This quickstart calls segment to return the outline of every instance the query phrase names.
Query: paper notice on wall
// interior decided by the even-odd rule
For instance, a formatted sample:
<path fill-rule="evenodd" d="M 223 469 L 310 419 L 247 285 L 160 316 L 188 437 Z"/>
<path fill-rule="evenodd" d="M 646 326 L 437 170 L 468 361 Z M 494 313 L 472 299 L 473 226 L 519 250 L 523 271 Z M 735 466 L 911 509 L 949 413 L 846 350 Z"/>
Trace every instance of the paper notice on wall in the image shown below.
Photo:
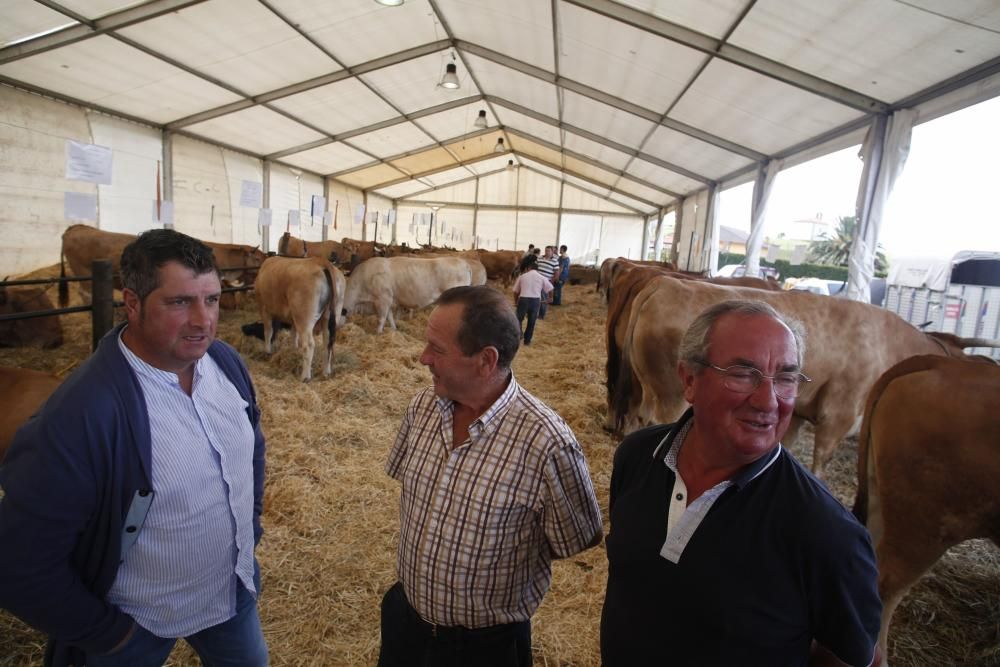
<path fill-rule="evenodd" d="M 364 204 L 359 204 L 355 210 L 354 219 L 354 224 L 360 224 L 363 222 L 365 213 L 365 208 Z"/>
<path fill-rule="evenodd" d="M 300 210 L 289 210 L 288 213 L 288 219 L 287 219 L 289 227 L 295 227 L 299 225 L 300 219 Z"/>
<path fill-rule="evenodd" d="M 172 201 L 163 201 L 159 202 L 159 211 L 157 204 L 155 200 L 152 203 L 152 222 L 172 226 L 174 223 L 174 206 Z"/>
<path fill-rule="evenodd" d="M 396 224 L 396 210 L 395 209 L 388 211 L 387 220 L 387 224 L 392 225 Z"/>
<path fill-rule="evenodd" d="M 793 248 L 790 263 L 792 265 L 799 265 L 805 262 L 808 246 L 804 245 L 798 245 Z"/>
<path fill-rule="evenodd" d="M 262 183 L 251 181 L 243 180 L 241 186 L 240 205 L 245 207 L 258 208 L 262 206 Z"/>
<path fill-rule="evenodd" d="M 768 249 L 766 257 L 767 261 L 772 262 L 772 263 L 778 260 L 780 255 L 781 249 L 777 244 L 769 244 Z"/>
<path fill-rule="evenodd" d="M 70 192 L 64 192 L 64 216 L 67 220 L 90 221 L 97 221 L 97 194 Z"/>
<path fill-rule="evenodd" d="M 333 224 L 333 215 L 334 215 L 332 211 L 323 211 L 323 220 L 322 225 L 328 227 Z"/>
<path fill-rule="evenodd" d="M 259 227 L 268 227 L 271 225 L 272 217 L 272 210 L 267 208 L 259 208 L 258 223 Z"/>
<path fill-rule="evenodd" d="M 66 179 L 84 181 L 107 185 L 111 185 L 112 150 L 106 147 L 66 140 L 66 166 L 65 175 Z"/>
<path fill-rule="evenodd" d="M 318 217 L 324 214 L 326 207 L 326 201 L 325 197 L 317 195 L 313 195 L 311 201 L 311 217 Z"/>

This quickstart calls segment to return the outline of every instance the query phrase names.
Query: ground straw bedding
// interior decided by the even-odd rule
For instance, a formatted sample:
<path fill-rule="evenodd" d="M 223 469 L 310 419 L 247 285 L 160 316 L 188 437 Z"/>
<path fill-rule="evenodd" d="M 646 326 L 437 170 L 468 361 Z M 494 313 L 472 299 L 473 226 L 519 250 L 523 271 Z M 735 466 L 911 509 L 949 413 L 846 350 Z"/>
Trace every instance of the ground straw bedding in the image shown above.
<path fill-rule="evenodd" d="M 268 471 L 263 522 L 266 532 L 258 551 L 263 577 L 260 611 L 273 665 L 374 666 L 378 654 L 379 600 L 394 579 L 398 486 L 383 474 L 383 465 L 406 404 L 416 391 L 429 384 L 429 374 L 418 362 L 427 312 L 398 318 L 399 332 L 374 336 L 374 316 L 354 320 L 337 333 L 333 378 L 316 377 L 309 385 L 298 382 L 299 357 L 285 331 L 271 360 L 266 358 L 259 340 L 241 338 L 239 324 L 257 319 L 251 303 L 239 311 L 224 312 L 219 333 L 245 356 L 257 387 L 268 444 Z M 953 549 L 907 597 L 896 613 L 890 656 L 895 665 L 1000 665 L 1000 550 L 977 540 Z M 539 322 L 533 346 L 521 350 L 513 365 L 519 381 L 565 417 L 583 445 L 605 517 L 612 458 L 617 439 L 605 432 L 603 307 L 589 285 L 565 289 L 565 306 L 551 309 L 547 319 Z M 554 566 L 552 588 L 532 623 L 536 666 L 598 666 L 598 628 L 606 576 L 606 560 L 603 545 Z M 89 352 L 89 316 L 77 314 L 64 317 L 68 343 L 56 351 L 0 349 L 0 364 L 22 366 L 66 374 Z M 0 666 L 41 664 L 43 638 L 0 610 Z M 856 447 L 849 439 L 831 464 L 831 488 L 846 503 L 854 497 Z M 170 665 L 198 665 L 191 650 L 181 643 L 171 656 Z M 812 441 L 806 432 L 804 446 L 792 449 L 806 461 Z M 313 375 L 321 372 L 321 352 L 317 350 Z"/>

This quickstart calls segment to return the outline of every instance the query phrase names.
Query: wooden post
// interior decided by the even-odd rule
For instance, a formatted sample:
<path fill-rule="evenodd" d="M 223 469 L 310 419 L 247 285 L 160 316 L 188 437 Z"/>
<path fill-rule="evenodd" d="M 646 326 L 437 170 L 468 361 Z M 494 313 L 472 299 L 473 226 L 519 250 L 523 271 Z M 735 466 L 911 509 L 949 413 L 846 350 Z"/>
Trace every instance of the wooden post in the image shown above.
<path fill-rule="evenodd" d="M 112 263 L 107 260 L 94 260 L 92 264 L 92 345 L 95 351 L 100 340 L 113 326 L 113 284 Z"/>

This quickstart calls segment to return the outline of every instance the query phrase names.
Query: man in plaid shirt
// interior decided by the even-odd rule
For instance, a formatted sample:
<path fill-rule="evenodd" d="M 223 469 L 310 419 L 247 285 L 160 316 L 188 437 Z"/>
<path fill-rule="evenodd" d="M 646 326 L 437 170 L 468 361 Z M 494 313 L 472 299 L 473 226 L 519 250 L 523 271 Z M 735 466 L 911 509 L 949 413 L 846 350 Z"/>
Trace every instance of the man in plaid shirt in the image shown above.
<path fill-rule="evenodd" d="M 503 294 L 485 286 L 452 288 L 441 296 L 427 323 L 427 344 L 419 360 L 431 370 L 434 385 L 420 392 L 409 405 L 386 466 L 387 473 L 401 482 L 398 582 L 383 596 L 379 667 L 402 665 L 528 667 L 532 664 L 530 619 L 551 583 L 551 559 L 569 557 L 601 542 L 601 516 L 582 450 L 568 425 L 553 411 L 521 387 L 509 368 L 518 348 L 519 323 Z"/>

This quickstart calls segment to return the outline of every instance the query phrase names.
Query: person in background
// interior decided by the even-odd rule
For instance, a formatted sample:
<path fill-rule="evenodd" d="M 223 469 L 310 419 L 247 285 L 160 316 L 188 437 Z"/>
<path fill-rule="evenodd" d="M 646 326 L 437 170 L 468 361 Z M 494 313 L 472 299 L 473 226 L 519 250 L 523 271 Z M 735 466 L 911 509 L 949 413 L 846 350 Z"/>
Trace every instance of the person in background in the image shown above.
<path fill-rule="evenodd" d="M 185 638 L 206 666 L 239 665 L 262 667 L 268 663 L 268 652 L 258 616 L 259 570 L 253 551 L 261 535 L 265 443 L 251 378 L 235 349 L 215 339 L 221 286 L 212 250 L 198 240 L 172 230 L 158 229 L 143 233 L 123 250 L 120 264 L 127 321 L 106 334 L 93 355 L 61 385 L 32 419 L 19 431 L 0 470 L 0 483 L 5 491 L 0 510 L 0 605 L 48 636 L 45 664 L 58 666 L 123 667 L 163 665 L 178 638 Z"/>
<path fill-rule="evenodd" d="M 868 532 L 815 477 L 781 446 L 801 384 L 810 381 L 801 371 L 804 348 L 802 326 L 758 301 L 725 301 L 701 312 L 681 339 L 677 372 L 691 408 L 674 424 L 648 427 L 628 435 L 615 452 L 610 489 L 610 532 L 607 538 L 608 582 L 601 623 L 601 653 L 604 667 L 647 665 L 705 666 L 846 665 L 865 667 L 879 663 L 877 648 L 881 612 L 875 558 Z"/>
<path fill-rule="evenodd" d="M 536 258 L 532 255 L 525 258 L 521 265 L 521 271 L 513 286 L 514 300 L 518 322 L 522 332 L 522 337 L 525 345 L 530 345 L 532 340 L 536 322 L 541 304 L 553 289 L 551 282 L 545 279 L 537 270 Z M 523 330 L 523 323 L 527 316 L 527 328 Z"/>
<path fill-rule="evenodd" d="M 408 406 L 386 465 L 387 474 L 401 483 L 397 581 L 382 598 L 380 667 L 431 665 L 438 667 L 530 667 L 532 663 L 530 619 L 550 585 L 552 559 L 569 557 L 601 542 L 602 520 L 583 453 L 570 428 L 555 412 L 520 386 L 510 368 L 519 346 L 517 320 L 504 294 L 484 286 L 453 288 L 443 293 L 429 318 L 426 333 L 427 344 L 419 359 L 431 372 L 434 385 L 420 392 Z"/>
<path fill-rule="evenodd" d="M 544 257 L 537 262 L 537 270 L 540 275 L 551 283 L 554 284 L 559 269 L 558 259 L 555 255 L 555 250 L 554 246 L 546 246 L 544 249 Z M 549 299 L 543 298 L 539 311 L 538 319 L 544 319 L 547 312 L 547 304 Z"/>
<path fill-rule="evenodd" d="M 527 250 L 522 257 L 522 261 L 529 256 L 531 256 L 535 254 L 535 248 L 534 244 L 530 243 Z"/>
<path fill-rule="evenodd" d="M 559 247 L 558 266 L 557 273 L 554 279 L 554 286 L 552 302 L 553 307 L 562 305 L 562 293 L 563 287 L 569 278 L 570 263 L 570 259 L 567 254 L 568 247 L 565 244 Z"/>

